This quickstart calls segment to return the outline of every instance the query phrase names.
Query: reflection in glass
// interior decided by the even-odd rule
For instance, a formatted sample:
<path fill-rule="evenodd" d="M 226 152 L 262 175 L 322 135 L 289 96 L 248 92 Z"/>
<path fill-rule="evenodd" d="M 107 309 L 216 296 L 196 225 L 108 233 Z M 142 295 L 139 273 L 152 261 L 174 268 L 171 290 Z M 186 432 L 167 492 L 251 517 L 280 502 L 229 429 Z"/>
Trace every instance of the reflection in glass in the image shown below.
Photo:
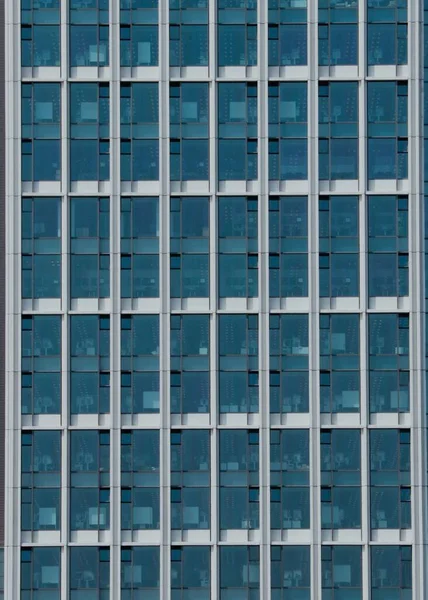
<path fill-rule="evenodd" d="M 220 413 L 250 413 L 258 411 L 259 393 L 258 351 L 258 315 L 220 315 L 219 320 L 219 351 L 220 357 L 219 394 Z"/>
<path fill-rule="evenodd" d="M 407 296 L 409 292 L 408 267 L 409 256 L 408 251 L 408 200 L 406 196 L 369 196 L 368 201 L 369 271 L 369 296 Z"/>
<path fill-rule="evenodd" d="M 159 430 L 131 430 L 121 432 L 121 530 L 144 530 L 159 529 L 160 519 L 160 500 L 159 479 L 160 457 Z"/>
<path fill-rule="evenodd" d="M 221 430 L 219 439 L 220 447 L 220 529 L 258 529 L 259 525 L 259 436 L 258 431 L 246 430 Z"/>
<path fill-rule="evenodd" d="M 332 315 L 321 315 L 320 320 L 320 394 L 321 412 L 330 413 L 343 413 L 358 412 L 360 408 L 360 336 L 359 332 L 360 322 L 359 315 L 345 315 L 336 314 Z"/>
<path fill-rule="evenodd" d="M 121 197 L 121 298 L 145 298 L 158 297 L 159 293 L 159 201 L 157 197 Z"/>
<path fill-rule="evenodd" d="M 308 315 L 275 315 L 271 314 L 270 320 L 270 413 L 303 413 L 309 411 L 309 364 Z"/>
<path fill-rule="evenodd" d="M 21 343 L 21 414 L 60 414 L 61 410 L 61 316 L 44 316 L 38 315 L 33 317 L 27 316 L 22 318 Z"/>
<path fill-rule="evenodd" d="M 159 345 L 159 315 L 122 315 L 121 320 L 121 394 L 122 414 L 152 414 L 159 413 L 160 406 Z"/>
<path fill-rule="evenodd" d="M 232 197 L 224 196 L 218 198 L 218 224 L 219 246 L 218 264 L 219 292 L 220 298 L 229 297 L 255 297 L 258 293 L 258 203 L 255 197 Z"/>
<path fill-rule="evenodd" d="M 219 112 L 218 121 L 218 175 L 220 180 L 252 180 L 257 179 L 257 124 L 258 120 L 257 97 L 257 83 L 218 83 L 218 108 Z"/>
<path fill-rule="evenodd" d="M 171 298 L 208 297 L 209 293 L 209 197 L 172 197 L 170 207 L 170 262 Z"/>
<path fill-rule="evenodd" d="M 387 314 L 374 314 L 369 316 L 369 360 L 370 368 L 369 377 L 370 413 L 378 413 L 388 412 L 392 413 L 409 412 L 409 315 Z"/>

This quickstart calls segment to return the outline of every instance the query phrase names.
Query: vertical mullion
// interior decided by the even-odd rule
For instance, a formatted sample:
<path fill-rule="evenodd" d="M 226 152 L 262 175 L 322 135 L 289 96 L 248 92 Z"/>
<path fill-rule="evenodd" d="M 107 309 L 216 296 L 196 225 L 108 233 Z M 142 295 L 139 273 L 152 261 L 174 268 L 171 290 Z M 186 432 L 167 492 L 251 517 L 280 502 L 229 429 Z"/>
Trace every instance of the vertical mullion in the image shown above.
<path fill-rule="evenodd" d="M 169 0 L 159 0 L 159 68 L 160 74 L 159 85 L 160 127 L 160 177 L 159 212 L 160 234 L 160 399 L 160 504 L 161 508 L 160 521 L 160 587 L 162 599 L 169 600 L 171 595 L 170 586 L 170 551 L 171 543 L 170 520 L 170 437 L 170 363 L 169 359 L 170 351 L 170 341 L 169 337 L 170 325 L 170 285 L 169 278 L 170 274 L 169 253 L 170 246 L 169 237 L 170 233 L 169 220 L 170 203 L 169 122 Z"/>
<path fill-rule="evenodd" d="M 270 559 L 270 496 L 269 492 L 270 476 L 270 416 L 269 393 L 269 273 L 268 269 L 269 253 L 269 167 L 268 144 L 268 81 L 269 77 L 268 62 L 268 2 L 261 0 L 258 4 L 258 30 L 257 34 L 258 68 L 258 170 L 259 185 L 258 218 L 258 245 L 259 269 L 258 287 L 259 303 L 258 307 L 259 347 L 259 411 L 260 415 L 259 456 L 260 479 L 259 508 L 260 546 L 260 598 L 264 600 L 270 600 L 271 594 Z"/>
<path fill-rule="evenodd" d="M 111 191 L 109 207 L 110 239 L 110 403 L 110 527 L 110 587 L 113 592 L 113 597 L 120 597 L 121 591 L 121 357 L 121 334 L 120 239 L 121 199 L 120 144 L 120 81 L 121 77 L 120 58 L 120 10 L 119 1 L 109 0 L 110 76 L 109 96 L 110 100 L 110 187 Z"/>
<path fill-rule="evenodd" d="M 318 37 L 318 12 L 316 3 L 309 1 L 308 6 L 308 157 L 308 176 L 309 180 L 308 207 L 308 263 L 310 276 L 308 283 L 309 307 L 309 396 L 310 400 L 309 411 L 310 433 L 310 479 L 311 493 L 310 497 L 311 517 L 311 599 L 316 600 L 321 597 L 320 546 L 321 542 L 320 531 L 320 482 L 319 478 L 320 462 L 319 454 L 320 440 L 320 424 L 319 403 L 314 400 L 318 398 L 319 378 L 319 346 L 318 342 L 319 332 L 319 286 L 318 265 L 319 261 L 318 238 L 318 195 L 319 191 L 318 170 L 318 51 L 317 43 Z"/>
<path fill-rule="evenodd" d="M 427 557 L 427 546 L 422 532 L 426 532 L 426 475 L 427 469 L 426 446 L 426 402 L 422 401 L 425 396 L 424 360 L 425 330 L 424 298 L 426 294 L 424 287 L 425 278 L 424 267 L 424 237 L 423 233 L 424 213 L 423 180 L 423 112 L 421 115 L 423 89 L 421 82 L 424 65 L 420 58 L 422 54 L 423 2 L 408 2 L 409 71 L 408 92 L 408 122 L 409 200 L 408 205 L 409 221 L 409 289 L 411 337 L 409 341 L 410 359 L 410 381 L 411 441 L 412 445 L 411 460 L 411 493 L 413 544 L 412 576 L 414 597 L 418 600 L 426 597 L 427 583 L 425 568 Z"/>

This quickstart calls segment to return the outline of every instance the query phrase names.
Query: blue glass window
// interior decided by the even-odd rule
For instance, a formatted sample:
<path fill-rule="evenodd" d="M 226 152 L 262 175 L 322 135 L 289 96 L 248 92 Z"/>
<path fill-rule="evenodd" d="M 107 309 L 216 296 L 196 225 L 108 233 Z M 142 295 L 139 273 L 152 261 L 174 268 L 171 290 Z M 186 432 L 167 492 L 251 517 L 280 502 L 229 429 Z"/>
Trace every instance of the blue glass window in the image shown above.
<path fill-rule="evenodd" d="M 218 63 L 220 67 L 227 66 L 251 66 L 257 64 L 257 0 L 219 0 L 218 5 Z"/>
<path fill-rule="evenodd" d="M 337 0 L 319 0 L 318 7 L 318 42 L 319 64 L 328 66 L 345 65 L 357 65 L 358 61 L 358 0 L 348 0 L 344 3 Z"/>
<path fill-rule="evenodd" d="M 307 65 L 307 0 L 269 0 L 268 7 L 268 38 L 269 66 L 298 65 Z"/>
<path fill-rule="evenodd" d="M 362 600 L 363 596 L 362 583 L 362 551 L 361 546 L 349 546 L 336 545 L 332 546 L 322 546 L 321 551 L 322 600 L 340 599 L 347 600 Z"/>
<path fill-rule="evenodd" d="M 259 525 L 259 432 L 255 430 L 224 430 L 219 430 L 220 482 L 220 530 L 258 529 Z"/>
<path fill-rule="evenodd" d="M 218 83 L 218 176 L 220 180 L 254 180 L 258 178 L 257 157 L 257 149 L 258 145 L 257 136 L 258 111 L 257 106 L 257 83 Z"/>
<path fill-rule="evenodd" d="M 72 181 L 104 181 L 109 179 L 110 167 L 109 154 L 110 150 L 109 133 L 109 83 L 70 83 L 70 100 L 71 104 L 70 111 L 70 150 L 71 154 L 70 173 Z"/>
<path fill-rule="evenodd" d="M 61 548 L 59 547 L 38 547 L 21 549 L 21 598 L 31 600 L 38 598 L 45 598 L 51 600 L 60 600 L 61 594 Z"/>
<path fill-rule="evenodd" d="M 210 275 L 209 270 L 209 197 L 171 197 L 170 204 L 170 272 L 171 298 L 203 297 L 207 298 L 209 294 Z"/>
<path fill-rule="evenodd" d="M 301 545 L 295 546 L 285 545 L 287 546 L 271 545 L 271 596 L 272 600 L 280 600 L 283 598 L 286 600 L 310 600 L 311 595 L 310 554 L 310 547 Z"/>
<path fill-rule="evenodd" d="M 171 414 L 208 413 L 210 404 L 210 320 L 209 315 L 171 315 L 171 344 L 170 348 L 171 358 L 170 366 L 171 370 L 170 382 L 171 386 L 170 392 Z"/>
<path fill-rule="evenodd" d="M 334 180 L 357 179 L 359 170 L 358 149 L 358 121 L 359 117 L 358 104 L 358 82 L 319 82 L 319 180 Z"/>
<path fill-rule="evenodd" d="M 110 579 L 110 548 L 99 546 L 95 547 L 87 546 L 76 546 L 70 548 L 70 565 L 69 569 L 70 577 L 70 597 L 74 600 L 85 600 L 91 598 L 102 600 L 109 597 Z"/>
<path fill-rule="evenodd" d="M 224 196 L 218 198 L 218 224 L 219 246 L 218 262 L 219 294 L 220 298 L 229 297 L 254 297 L 258 295 L 258 203 L 256 197 L 228 197 Z"/>
<path fill-rule="evenodd" d="M 176 67 L 181 66 L 208 66 L 208 0 L 169 0 L 169 23 L 170 66 Z"/>
<path fill-rule="evenodd" d="M 26 67 L 55 66 L 60 66 L 60 0 L 46 0 L 43 4 L 36 0 L 21 0 L 21 66 Z"/>
<path fill-rule="evenodd" d="M 178 600 L 180 598 L 196 598 L 199 600 L 209 600 L 211 596 L 210 589 L 210 558 L 211 550 L 209 546 L 174 546 L 171 550 L 171 597 Z"/>
<path fill-rule="evenodd" d="M 220 362 L 219 383 L 220 389 L 219 393 L 220 413 L 252 413 L 258 411 L 259 391 L 258 356 L 258 315 L 219 315 L 219 344 Z"/>
<path fill-rule="evenodd" d="M 321 433 L 321 523 L 323 529 L 356 529 L 361 527 L 361 434 L 359 429 L 323 429 Z"/>
<path fill-rule="evenodd" d="M 260 555 L 259 546 L 219 546 L 220 569 L 219 573 L 220 583 L 220 596 L 219 600 L 259 600 L 260 586 Z"/>
<path fill-rule="evenodd" d="M 309 468 L 310 463 L 309 444 L 309 430 L 301 430 L 295 429 L 281 430 L 271 430 L 270 439 L 270 487 L 271 529 L 308 529 L 310 525 L 310 479 Z"/>
<path fill-rule="evenodd" d="M 70 202 L 70 243 L 71 298 L 104 298 L 110 295 L 110 221 L 109 198 L 71 197 Z"/>
<path fill-rule="evenodd" d="M 71 361 L 71 414 L 99 414 L 108 413 L 110 409 L 110 317 L 103 315 L 72 315 L 70 319 L 71 345 L 70 349 Z"/>
<path fill-rule="evenodd" d="M 171 524 L 172 530 L 210 529 L 210 430 L 173 430 L 171 434 Z"/>
<path fill-rule="evenodd" d="M 383 3 L 378 0 L 367 0 L 367 9 L 368 65 L 399 65 L 407 63 L 407 0 L 393 0 L 387 3 Z"/>
<path fill-rule="evenodd" d="M 308 315 L 277 315 L 271 314 L 270 319 L 270 412 L 279 414 L 284 413 L 302 413 L 309 411 L 309 342 Z"/>
<path fill-rule="evenodd" d="M 160 551 L 159 547 L 149 546 L 132 546 L 121 548 L 121 594 L 123 599 L 141 596 L 151 600 L 160 600 L 159 589 L 160 591 Z"/>
<path fill-rule="evenodd" d="M 371 314 L 369 318 L 370 372 L 369 376 L 370 400 L 370 413 L 376 413 L 388 412 L 392 413 L 409 412 L 409 315 L 387 314 Z"/>
<path fill-rule="evenodd" d="M 159 413 L 160 400 L 159 395 L 159 315 L 121 315 L 121 380 L 122 414 Z"/>
<path fill-rule="evenodd" d="M 407 296 L 409 292 L 409 283 L 408 264 L 409 260 L 408 247 L 408 196 L 368 196 L 369 276 L 369 296 Z"/>
<path fill-rule="evenodd" d="M 21 531 L 48 531 L 59 530 L 60 526 L 61 488 L 61 431 L 44 431 L 38 430 L 36 431 L 26 431 L 22 433 L 21 458 Z"/>
<path fill-rule="evenodd" d="M 357 196 L 322 196 L 319 201 L 319 281 L 321 297 L 355 297 L 359 295 L 359 200 Z"/>
<path fill-rule="evenodd" d="M 157 180 L 159 176 L 159 96 L 157 83 L 121 83 L 121 181 L 134 181 Z"/>
<path fill-rule="evenodd" d="M 70 59 L 72 67 L 81 66 L 105 66 L 109 64 L 109 0 L 70 0 Z"/>
<path fill-rule="evenodd" d="M 368 179 L 404 179 L 408 177 L 408 129 L 407 125 L 408 115 L 408 85 L 406 81 L 385 81 L 381 82 L 368 82 Z"/>
<path fill-rule="evenodd" d="M 70 434 L 70 450 L 71 454 L 70 461 L 70 522 L 71 530 L 107 530 L 110 526 L 110 435 L 109 431 L 91 430 L 72 430 Z M 72 579 L 77 576 L 72 565 Z M 90 568 L 91 564 L 87 564 L 85 569 Z"/>
<path fill-rule="evenodd" d="M 61 294 L 61 202 L 60 198 L 48 197 L 22 197 L 21 226 L 22 276 L 22 299 L 59 298 Z"/>
<path fill-rule="evenodd" d="M 209 106 L 208 83 L 170 83 L 170 176 L 172 181 L 208 180 L 209 174 L 209 131 L 208 116 Z"/>
<path fill-rule="evenodd" d="M 158 25 L 159 15 L 158 0 L 120 0 L 120 59 L 122 67 L 155 66 L 158 64 Z"/>
<path fill-rule="evenodd" d="M 412 547 L 404 545 L 396 546 L 381 546 L 375 545 L 370 547 L 371 555 L 371 596 L 373 600 L 411 600 L 412 596 Z"/>
<path fill-rule="evenodd" d="M 21 410 L 23 415 L 57 414 L 61 414 L 61 316 L 52 316 L 38 315 L 36 316 L 23 316 L 21 324 L 22 329 L 21 342 Z"/>
<path fill-rule="evenodd" d="M 60 145 L 61 129 L 61 89 L 59 83 L 25 83 L 21 85 L 22 119 L 22 156 L 21 160 L 22 174 L 22 181 L 59 181 L 61 176 L 61 149 Z"/>
<path fill-rule="evenodd" d="M 411 444 L 410 430 L 384 429 L 371 429 L 370 434 L 370 505 L 371 529 L 411 529 Z"/>
<path fill-rule="evenodd" d="M 123 197 L 121 202 L 121 298 L 147 298 L 159 296 L 159 201 L 157 197 Z"/>
<path fill-rule="evenodd" d="M 304 297 L 308 295 L 308 202 L 307 197 L 292 196 L 276 197 L 272 195 L 269 199 L 269 279 L 270 297 L 274 298 L 297 297 Z"/>
<path fill-rule="evenodd" d="M 346 413 L 359 412 L 360 404 L 360 335 L 359 331 L 360 321 L 359 315 L 355 314 L 321 314 L 320 319 L 320 397 L 321 413 Z"/>
<path fill-rule="evenodd" d="M 159 529 L 160 523 L 160 491 L 159 487 L 160 447 L 158 430 L 138 430 L 121 431 L 121 530 L 146 530 Z M 157 581 L 160 576 L 157 571 Z"/>
<path fill-rule="evenodd" d="M 285 83 L 269 83 L 269 176 L 269 180 L 296 180 L 307 179 L 307 94 L 307 82 L 289 82 Z"/>

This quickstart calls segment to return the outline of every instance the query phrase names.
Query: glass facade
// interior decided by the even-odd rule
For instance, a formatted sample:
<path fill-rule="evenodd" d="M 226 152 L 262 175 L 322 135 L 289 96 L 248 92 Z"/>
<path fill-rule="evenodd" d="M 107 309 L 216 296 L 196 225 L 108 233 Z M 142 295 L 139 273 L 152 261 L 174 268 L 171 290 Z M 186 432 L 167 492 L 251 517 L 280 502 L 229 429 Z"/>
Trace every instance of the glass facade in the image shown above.
<path fill-rule="evenodd" d="M 0 547 L 0 599 L 31 600 L 418 600 L 428 597 L 426 577 L 420 575 L 427 560 L 427 448 L 428 162 L 428 0 L 6 0 L 6 251 L 6 535 L 4 556 Z"/>
<path fill-rule="evenodd" d="M 154 83 L 121 83 L 121 180 L 126 181 L 138 181 L 155 180 L 159 178 L 159 106 L 158 85 Z"/>
<path fill-rule="evenodd" d="M 21 87 L 21 115 L 22 141 L 21 160 L 22 182 L 59 181 L 61 174 L 61 149 L 60 145 L 61 129 L 61 100 L 59 83 L 23 83 Z"/>

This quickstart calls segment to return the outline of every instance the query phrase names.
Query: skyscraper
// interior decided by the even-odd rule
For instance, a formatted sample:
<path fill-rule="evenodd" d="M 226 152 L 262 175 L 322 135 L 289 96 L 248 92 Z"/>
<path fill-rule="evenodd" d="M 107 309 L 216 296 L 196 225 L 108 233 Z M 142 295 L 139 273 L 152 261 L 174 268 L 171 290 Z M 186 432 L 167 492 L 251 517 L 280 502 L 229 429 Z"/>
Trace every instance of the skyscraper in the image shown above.
<path fill-rule="evenodd" d="M 0 273 L 6 284 L 0 291 L 0 454 L 5 445 L 5 462 L 0 474 L 0 523 L 4 504 L 4 598 L 14 600 L 424 600 L 428 597 L 426 334 L 428 227 L 428 114 L 424 36 L 428 39 L 428 2 L 420 0 L 4 0 L 4 56 L 0 55 L 0 101 L 4 95 L 4 142 L 0 152 Z"/>

